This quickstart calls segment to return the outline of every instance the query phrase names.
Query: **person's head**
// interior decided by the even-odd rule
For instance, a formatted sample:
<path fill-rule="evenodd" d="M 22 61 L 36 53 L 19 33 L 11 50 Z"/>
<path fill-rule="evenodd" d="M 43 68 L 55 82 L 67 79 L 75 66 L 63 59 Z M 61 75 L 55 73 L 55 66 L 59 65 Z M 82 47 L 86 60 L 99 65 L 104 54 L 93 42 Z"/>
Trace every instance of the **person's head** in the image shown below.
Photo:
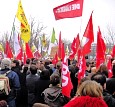
<path fill-rule="evenodd" d="M 36 65 L 32 65 L 31 64 L 30 69 L 31 74 L 35 75 L 37 73 L 37 69 Z"/>
<path fill-rule="evenodd" d="M 91 78 L 91 80 L 93 80 L 97 82 L 98 83 L 100 83 L 103 88 L 107 88 L 105 86 L 106 82 L 106 78 L 104 74 L 100 73 L 96 73 L 98 74 L 94 74 Z"/>
<path fill-rule="evenodd" d="M 107 77 L 108 77 L 108 69 L 106 65 L 104 64 L 100 65 L 100 66 L 98 71 L 102 73 Z"/>
<path fill-rule="evenodd" d="M 2 58 L 1 65 L 1 69 L 11 69 L 11 60 L 8 58 L 4 58 L 3 60 Z"/>
<path fill-rule="evenodd" d="M 15 67 L 15 66 L 19 66 L 19 61 L 17 60 L 13 60 L 12 62 L 12 66 Z"/>
<path fill-rule="evenodd" d="M 44 69 L 40 74 L 40 78 L 46 80 L 50 80 L 50 73 L 48 69 Z"/>
<path fill-rule="evenodd" d="M 59 62 L 56 64 L 56 67 L 59 71 L 62 67 L 62 64 L 63 63 Z"/>
<path fill-rule="evenodd" d="M 103 90 L 101 85 L 95 81 L 88 80 L 84 82 L 79 86 L 79 87 L 77 91 L 77 95 L 80 96 L 84 96 L 97 97 L 102 97 L 102 94 Z"/>
<path fill-rule="evenodd" d="M 91 77 L 87 76 L 83 78 L 82 78 L 79 83 L 79 86 L 84 82 L 91 79 L 89 78 Z"/>
<path fill-rule="evenodd" d="M 26 61 L 26 64 L 30 64 L 31 62 L 30 58 L 29 60 L 28 58 Z"/>
<path fill-rule="evenodd" d="M 50 77 L 50 84 L 51 82 L 52 86 L 55 86 L 59 84 L 60 82 L 60 76 L 57 74 L 52 74 Z"/>

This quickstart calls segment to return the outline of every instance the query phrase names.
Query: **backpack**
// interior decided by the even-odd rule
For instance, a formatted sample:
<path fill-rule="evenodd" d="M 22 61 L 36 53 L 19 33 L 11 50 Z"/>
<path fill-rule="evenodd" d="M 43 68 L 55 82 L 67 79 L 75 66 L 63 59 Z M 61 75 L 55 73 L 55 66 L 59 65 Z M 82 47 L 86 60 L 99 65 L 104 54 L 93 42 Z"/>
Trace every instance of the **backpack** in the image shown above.
<path fill-rule="evenodd" d="M 12 71 L 8 71 L 4 74 L 0 74 L 0 96 L 8 96 L 10 92 L 11 88 L 10 90 L 9 78 L 7 77 L 8 73 L 10 73 Z"/>

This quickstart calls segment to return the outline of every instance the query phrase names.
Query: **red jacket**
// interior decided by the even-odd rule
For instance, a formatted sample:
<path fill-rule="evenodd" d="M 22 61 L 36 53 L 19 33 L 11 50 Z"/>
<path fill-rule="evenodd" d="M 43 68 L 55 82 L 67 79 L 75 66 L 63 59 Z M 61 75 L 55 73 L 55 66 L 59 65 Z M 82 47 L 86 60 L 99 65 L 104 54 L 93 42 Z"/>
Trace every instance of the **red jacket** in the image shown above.
<path fill-rule="evenodd" d="M 107 105 L 102 98 L 93 97 L 87 96 L 79 96 L 81 97 L 76 97 L 74 98 L 63 107 L 109 107 Z"/>

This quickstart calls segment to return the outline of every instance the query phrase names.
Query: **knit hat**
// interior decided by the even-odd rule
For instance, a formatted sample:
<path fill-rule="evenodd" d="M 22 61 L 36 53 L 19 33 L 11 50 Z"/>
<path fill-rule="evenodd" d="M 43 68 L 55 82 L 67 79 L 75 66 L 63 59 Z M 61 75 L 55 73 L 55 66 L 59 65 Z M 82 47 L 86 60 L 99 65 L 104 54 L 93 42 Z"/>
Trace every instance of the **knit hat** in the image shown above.
<path fill-rule="evenodd" d="M 8 58 L 4 58 L 3 60 L 2 58 L 1 65 L 1 69 L 9 68 L 10 70 L 11 66 L 11 60 Z"/>

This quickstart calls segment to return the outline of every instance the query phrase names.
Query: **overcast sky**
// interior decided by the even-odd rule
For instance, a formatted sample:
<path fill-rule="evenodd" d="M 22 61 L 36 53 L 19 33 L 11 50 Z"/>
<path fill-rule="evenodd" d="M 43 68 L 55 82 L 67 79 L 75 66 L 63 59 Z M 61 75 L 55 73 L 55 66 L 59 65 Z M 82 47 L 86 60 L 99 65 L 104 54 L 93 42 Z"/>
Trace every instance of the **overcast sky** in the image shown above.
<path fill-rule="evenodd" d="M 34 20 L 41 22 L 44 26 L 48 26 L 47 27 L 44 32 L 48 35 L 45 36 L 51 36 L 53 27 L 55 28 L 57 39 L 60 31 L 62 32 L 62 38 L 65 38 L 72 41 L 75 36 L 80 32 L 80 33 L 81 38 L 85 29 L 91 13 L 93 9 L 94 11 L 93 16 L 94 32 L 95 36 L 95 40 L 96 40 L 96 36 L 97 28 L 98 24 L 100 27 L 102 32 L 105 32 L 108 24 L 110 26 L 113 28 L 115 28 L 115 0 L 84 0 L 83 14 L 82 17 L 80 17 L 65 19 L 57 20 L 56 22 L 53 12 L 53 8 L 63 4 L 72 1 L 70 0 L 22 0 L 22 5 L 24 9 L 26 16 L 29 22 L 30 17 L 32 17 L 36 19 Z M 14 18 L 17 11 L 18 5 L 19 0 L 1 0 L 0 11 L 0 36 L 5 33 L 3 32 L 9 32 L 10 34 L 12 27 Z"/>

